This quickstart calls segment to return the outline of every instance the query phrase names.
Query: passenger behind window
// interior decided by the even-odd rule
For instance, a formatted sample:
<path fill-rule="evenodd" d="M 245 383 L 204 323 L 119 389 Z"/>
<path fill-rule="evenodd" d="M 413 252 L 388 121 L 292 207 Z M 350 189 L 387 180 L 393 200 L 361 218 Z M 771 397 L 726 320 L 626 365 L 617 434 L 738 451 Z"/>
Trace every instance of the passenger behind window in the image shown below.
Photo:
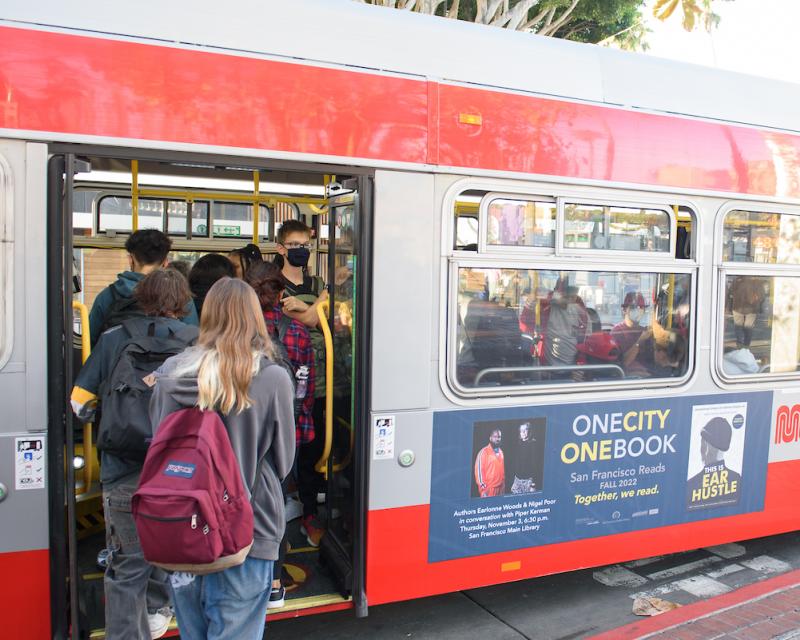
<path fill-rule="evenodd" d="M 584 340 L 589 324 L 589 317 L 584 302 L 579 296 L 577 287 L 570 285 L 563 279 L 559 279 L 542 310 L 542 323 L 544 339 L 544 356 L 546 364 L 555 367 L 564 367 L 564 372 L 554 371 L 554 376 L 559 377 L 568 376 L 576 363 L 578 352 L 578 344 Z"/>
<path fill-rule="evenodd" d="M 737 276 L 729 291 L 730 303 L 734 324 L 737 349 L 749 348 L 751 343 L 753 330 L 765 296 L 764 286 L 761 279 L 753 276 Z"/>
<path fill-rule="evenodd" d="M 640 292 L 628 292 L 625 297 L 622 306 L 624 316 L 622 321 L 614 326 L 611 330 L 611 336 L 618 346 L 622 365 L 626 372 L 630 369 L 638 369 L 635 362 L 636 358 L 639 353 L 639 345 L 638 341 L 645 329 L 640 323 L 646 312 L 647 306 L 644 298 Z"/>
<path fill-rule="evenodd" d="M 638 350 L 636 361 L 642 365 L 634 371 L 641 377 L 664 378 L 678 376 L 684 372 L 686 366 L 687 344 L 686 340 L 678 331 L 664 329 L 656 322 L 652 327 L 644 331 L 634 344 Z M 632 367 L 630 374 L 635 374 Z"/>
<path fill-rule="evenodd" d="M 478 377 L 485 369 L 518 367 L 532 364 L 530 356 L 530 346 L 525 349 L 517 315 L 515 309 L 486 299 L 488 288 L 483 293 L 469 301 L 464 318 L 462 351 L 459 357 L 459 379 L 468 384 L 479 383 Z M 504 376 L 500 373 L 483 378 L 485 381 L 510 380 L 514 376 Z"/>

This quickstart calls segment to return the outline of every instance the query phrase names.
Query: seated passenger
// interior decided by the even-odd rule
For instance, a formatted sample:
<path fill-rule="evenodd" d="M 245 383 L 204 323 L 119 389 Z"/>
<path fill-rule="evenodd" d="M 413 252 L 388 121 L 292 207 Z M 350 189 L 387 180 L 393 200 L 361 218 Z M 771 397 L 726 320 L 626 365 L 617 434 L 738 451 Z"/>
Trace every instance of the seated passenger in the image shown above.
<path fill-rule="evenodd" d="M 645 313 L 646 307 L 645 299 L 640 292 L 628 292 L 625 297 L 622 306 L 624 316 L 622 321 L 614 326 L 611 330 L 611 336 L 619 347 L 621 358 L 621 362 L 624 368 L 630 367 L 634 361 L 638 353 L 637 341 L 646 329 L 639 324 Z"/>
<path fill-rule="evenodd" d="M 470 365 L 469 370 L 465 367 L 459 377 L 464 377 L 464 382 L 472 384 L 472 377 L 477 376 L 482 370 L 493 368 L 509 368 L 523 366 L 530 363 L 530 348 L 525 350 L 517 316 L 515 310 L 491 301 L 475 298 L 469 302 L 464 319 L 464 341 L 462 352 L 469 355 Z M 495 375 L 490 379 L 495 383 L 499 377 Z"/>
<path fill-rule="evenodd" d="M 148 274 L 161 267 L 166 266 L 167 256 L 171 248 L 171 240 L 160 231 L 153 229 L 146 229 L 133 232 L 125 243 L 130 269 L 119 274 L 117 281 L 102 290 L 95 299 L 89 317 L 91 344 L 94 345 L 104 331 L 119 324 L 128 317 L 143 315 L 141 310 L 137 310 L 132 295 L 135 286 Z M 198 325 L 198 317 L 194 306 L 190 300 L 181 321 L 190 325 Z"/>
<path fill-rule="evenodd" d="M 203 256 L 196 261 L 189 273 L 188 278 L 189 285 L 194 299 L 194 303 L 198 317 L 202 315 L 202 307 L 206 296 L 211 287 L 215 282 L 223 277 L 235 277 L 235 268 L 233 263 L 226 257 L 220 254 L 211 253 Z"/>
<path fill-rule="evenodd" d="M 665 330 L 656 324 L 653 328 L 644 331 L 634 344 L 638 352 L 634 360 L 642 365 L 634 370 L 626 371 L 626 375 L 639 375 L 643 377 L 661 378 L 677 376 L 682 374 L 685 367 L 686 349 L 686 339 L 676 331 L 670 330 Z"/>

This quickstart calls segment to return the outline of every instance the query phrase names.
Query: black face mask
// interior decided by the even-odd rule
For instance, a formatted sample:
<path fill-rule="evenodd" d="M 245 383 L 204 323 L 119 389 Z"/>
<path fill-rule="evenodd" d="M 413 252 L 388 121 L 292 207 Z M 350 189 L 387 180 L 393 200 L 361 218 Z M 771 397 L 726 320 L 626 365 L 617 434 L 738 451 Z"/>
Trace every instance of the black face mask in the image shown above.
<path fill-rule="evenodd" d="M 305 267 L 309 260 L 310 254 L 310 250 L 304 247 L 298 247 L 296 248 L 289 248 L 287 251 L 287 257 L 289 264 L 295 267 Z"/>

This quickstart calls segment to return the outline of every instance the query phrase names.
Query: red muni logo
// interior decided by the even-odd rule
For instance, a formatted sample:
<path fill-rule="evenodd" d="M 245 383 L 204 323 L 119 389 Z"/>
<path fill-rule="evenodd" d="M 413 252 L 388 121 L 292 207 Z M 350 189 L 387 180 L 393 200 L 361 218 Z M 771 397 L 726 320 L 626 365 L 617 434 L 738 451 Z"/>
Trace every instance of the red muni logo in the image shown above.
<path fill-rule="evenodd" d="M 780 406 L 777 412 L 776 419 L 775 440 L 775 444 L 782 444 L 800 441 L 800 404 L 796 404 L 791 407 L 784 405 Z"/>

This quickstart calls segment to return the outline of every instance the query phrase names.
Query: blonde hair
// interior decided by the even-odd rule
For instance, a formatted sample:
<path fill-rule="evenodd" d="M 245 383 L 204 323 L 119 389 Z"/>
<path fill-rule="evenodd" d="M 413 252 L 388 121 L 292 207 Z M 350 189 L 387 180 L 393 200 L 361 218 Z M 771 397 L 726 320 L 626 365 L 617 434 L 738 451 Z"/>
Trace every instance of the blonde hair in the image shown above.
<path fill-rule="evenodd" d="M 205 410 L 218 410 L 225 414 L 231 413 L 234 409 L 239 413 L 252 405 L 249 389 L 253 376 L 258 372 L 261 356 L 266 356 L 274 361 L 277 357 L 266 327 L 258 299 L 252 288 L 241 280 L 225 277 L 217 281 L 210 289 L 204 302 L 198 342 L 198 346 L 202 351 L 197 370 L 198 390 L 198 406 Z"/>

